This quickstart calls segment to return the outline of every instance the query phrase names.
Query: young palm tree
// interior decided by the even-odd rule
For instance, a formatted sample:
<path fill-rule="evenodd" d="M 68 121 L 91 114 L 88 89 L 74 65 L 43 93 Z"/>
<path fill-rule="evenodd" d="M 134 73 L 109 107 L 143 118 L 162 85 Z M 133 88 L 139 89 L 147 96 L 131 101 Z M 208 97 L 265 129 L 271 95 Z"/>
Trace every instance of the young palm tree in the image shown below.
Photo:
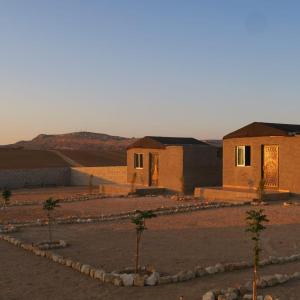
<path fill-rule="evenodd" d="M 257 190 L 258 199 L 259 203 L 262 203 L 264 201 L 265 195 L 265 186 L 266 182 L 265 179 L 262 178 L 259 182 Z"/>
<path fill-rule="evenodd" d="M 12 194 L 10 190 L 6 188 L 4 188 L 4 190 L 2 192 L 3 203 L 2 208 L 5 209 L 8 204 L 9 204 L 11 196 L 12 196 Z"/>
<path fill-rule="evenodd" d="M 260 233 L 267 228 L 264 225 L 264 223 L 269 222 L 266 215 L 264 214 L 262 209 L 259 210 L 251 210 L 246 212 L 247 215 L 246 218 L 247 225 L 246 232 L 250 232 L 251 236 L 251 240 L 254 242 L 253 249 L 253 295 L 252 299 L 257 300 L 257 280 L 258 278 L 257 271 L 260 259 L 260 254 L 262 250 L 260 247 Z"/>
<path fill-rule="evenodd" d="M 135 266 L 135 272 L 138 273 L 139 269 L 139 260 L 140 256 L 139 251 L 140 247 L 140 243 L 143 231 L 147 229 L 146 226 L 146 219 L 149 219 L 157 216 L 150 210 L 148 211 L 137 211 L 135 216 L 131 218 L 132 223 L 135 225 L 136 233 L 136 247 Z"/>
<path fill-rule="evenodd" d="M 43 204 L 43 209 L 47 211 L 48 224 L 48 228 L 49 238 L 50 243 L 52 243 L 52 222 L 53 216 L 52 218 L 52 213 L 54 209 L 60 206 L 59 203 L 58 205 L 59 200 L 56 200 L 52 198 L 48 198 Z"/>

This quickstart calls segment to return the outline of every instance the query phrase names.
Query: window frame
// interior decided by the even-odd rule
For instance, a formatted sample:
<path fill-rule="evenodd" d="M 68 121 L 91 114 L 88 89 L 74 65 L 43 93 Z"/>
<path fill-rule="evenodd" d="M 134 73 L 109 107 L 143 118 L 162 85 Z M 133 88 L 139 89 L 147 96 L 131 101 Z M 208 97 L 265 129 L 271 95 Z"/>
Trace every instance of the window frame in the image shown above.
<path fill-rule="evenodd" d="M 250 167 L 251 165 L 251 146 L 249 145 L 239 145 L 235 147 L 235 166 L 238 167 Z M 243 158 L 243 163 L 239 163 L 240 159 L 239 158 L 240 151 L 238 150 L 242 150 Z M 249 156 L 247 160 L 247 153 L 250 153 L 248 154 Z"/>
<path fill-rule="evenodd" d="M 134 169 L 144 169 L 144 154 L 142 153 L 134 153 Z"/>

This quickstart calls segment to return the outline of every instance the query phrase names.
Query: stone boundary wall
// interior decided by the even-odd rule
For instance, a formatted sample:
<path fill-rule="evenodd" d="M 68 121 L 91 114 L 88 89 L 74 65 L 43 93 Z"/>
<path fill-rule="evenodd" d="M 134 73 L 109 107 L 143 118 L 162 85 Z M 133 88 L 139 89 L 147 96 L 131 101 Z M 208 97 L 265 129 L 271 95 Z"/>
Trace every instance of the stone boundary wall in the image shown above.
<path fill-rule="evenodd" d="M 6 187 L 10 189 L 55 186 L 88 186 L 91 182 L 91 176 L 93 174 L 92 185 L 96 186 L 100 184 L 127 184 L 127 166 L 114 166 L 112 167 L 77 167 L 47 168 L 25 169 L 8 169 L 0 170 L 0 189 Z"/>
<path fill-rule="evenodd" d="M 48 168 L 26 169 L 8 169 L 0 170 L 0 189 L 6 187 L 12 189 L 31 187 L 59 186 L 65 186 L 69 185 L 70 181 L 70 168 L 66 167 L 67 168 Z"/>
<path fill-rule="evenodd" d="M 87 186 L 91 183 L 93 184 L 91 185 L 110 184 L 114 183 L 121 184 L 127 184 L 127 166 L 114 166 L 110 167 L 72 167 L 70 173 L 70 186 Z M 93 177 L 91 181 L 91 174 Z"/>

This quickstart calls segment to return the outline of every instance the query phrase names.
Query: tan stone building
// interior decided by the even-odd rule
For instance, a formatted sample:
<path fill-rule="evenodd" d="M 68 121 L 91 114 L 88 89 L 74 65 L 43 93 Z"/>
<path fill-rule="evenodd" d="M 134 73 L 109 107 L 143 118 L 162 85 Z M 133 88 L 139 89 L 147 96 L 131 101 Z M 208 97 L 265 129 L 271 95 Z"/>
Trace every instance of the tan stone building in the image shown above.
<path fill-rule="evenodd" d="M 127 165 L 128 183 L 153 187 L 162 187 L 172 191 L 190 193 L 193 191 L 196 186 L 216 186 L 222 184 L 222 149 L 208 144 L 193 138 L 158 137 L 148 136 L 138 140 L 129 147 L 127 151 Z"/>
<path fill-rule="evenodd" d="M 255 122 L 225 136 L 223 140 L 223 188 L 246 188 L 251 189 L 257 187 L 261 178 L 265 179 L 265 187 L 270 190 L 290 192 L 296 194 L 300 194 L 300 125 L 282 124 Z"/>

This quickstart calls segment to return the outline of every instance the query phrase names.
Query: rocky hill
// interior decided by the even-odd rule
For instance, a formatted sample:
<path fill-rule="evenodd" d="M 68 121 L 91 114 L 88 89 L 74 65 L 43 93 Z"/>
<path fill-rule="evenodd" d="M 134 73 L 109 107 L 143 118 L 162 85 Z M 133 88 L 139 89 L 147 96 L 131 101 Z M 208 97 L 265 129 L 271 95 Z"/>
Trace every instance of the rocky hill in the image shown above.
<path fill-rule="evenodd" d="M 120 151 L 124 151 L 128 145 L 136 140 L 132 138 L 126 138 L 117 136 L 113 136 L 105 134 L 88 132 L 75 132 L 73 133 L 54 135 L 41 134 L 31 140 L 27 141 L 21 141 L 11 145 L 8 147 L 41 150 L 50 150 L 54 149 L 65 150 L 87 150 L 92 151 L 103 150 Z"/>

